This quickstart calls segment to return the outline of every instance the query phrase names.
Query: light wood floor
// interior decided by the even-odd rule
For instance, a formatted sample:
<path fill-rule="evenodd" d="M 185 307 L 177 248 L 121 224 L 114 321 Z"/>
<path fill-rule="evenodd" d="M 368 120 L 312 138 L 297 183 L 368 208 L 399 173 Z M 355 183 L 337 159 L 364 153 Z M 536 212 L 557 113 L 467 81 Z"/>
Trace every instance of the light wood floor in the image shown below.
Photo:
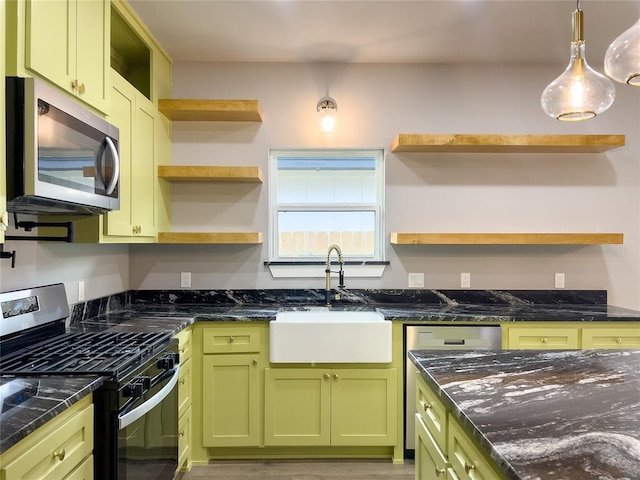
<path fill-rule="evenodd" d="M 184 475 L 182 480 L 202 480 L 206 479 L 219 480 L 346 480 L 414 480 L 414 466 L 413 461 L 408 461 L 403 465 L 395 465 L 388 461 L 332 460 L 315 461 L 301 460 L 253 460 L 251 461 L 215 461 L 206 466 L 193 466 L 191 471 Z"/>

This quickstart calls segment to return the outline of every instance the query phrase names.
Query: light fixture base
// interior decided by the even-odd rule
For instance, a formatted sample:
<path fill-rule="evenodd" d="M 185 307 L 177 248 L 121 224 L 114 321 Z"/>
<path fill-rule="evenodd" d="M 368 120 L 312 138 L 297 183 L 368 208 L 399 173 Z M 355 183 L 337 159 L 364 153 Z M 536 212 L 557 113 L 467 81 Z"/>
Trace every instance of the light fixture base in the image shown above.
<path fill-rule="evenodd" d="M 337 103 L 332 97 L 326 96 L 325 96 L 318 101 L 317 106 L 317 111 L 319 112 L 323 110 L 328 110 L 326 109 L 337 111 Z"/>

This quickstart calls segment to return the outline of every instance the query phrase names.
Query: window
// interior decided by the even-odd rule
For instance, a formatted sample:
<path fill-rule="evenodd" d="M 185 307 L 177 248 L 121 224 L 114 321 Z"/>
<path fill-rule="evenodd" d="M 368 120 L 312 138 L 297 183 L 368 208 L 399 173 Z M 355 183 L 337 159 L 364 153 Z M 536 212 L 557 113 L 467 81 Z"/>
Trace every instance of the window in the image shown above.
<path fill-rule="evenodd" d="M 325 149 L 297 150 L 279 149 L 270 151 L 269 179 L 270 207 L 270 261 L 306 262 L 325 261 L 329 245 L 336 244 L 341 248 L 346 263 L 351 260 L 377 262 L 384 260 L 384 225 L 383 221 L 384 185 L 383 149 L 362 150 Z"/>

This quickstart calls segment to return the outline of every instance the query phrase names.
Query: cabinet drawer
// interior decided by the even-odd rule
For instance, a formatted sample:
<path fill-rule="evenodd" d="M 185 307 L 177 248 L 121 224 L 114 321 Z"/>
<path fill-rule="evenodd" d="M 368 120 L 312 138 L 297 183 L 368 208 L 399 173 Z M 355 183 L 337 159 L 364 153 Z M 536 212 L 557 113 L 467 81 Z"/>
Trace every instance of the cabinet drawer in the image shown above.
<path fill-rule="evenodd" d="M 445 407 L 437 396 L 426 384 L 420 373 L 417 371 L 416 407 L 418 413 L 422 419 L 427 429 L 436 441 L 442 451 L 446 451 L 447 427 L 447 412 Z"/>
<path fill-rule="evenodd" d="M 447 467 L 449 467 L 449 463 L 434 439 L 427 429 L 420 414 L 416 414 L 415 417 L 415 459 L 416 469 L 415 476 L 416 480 L 443 479 L 447 479 Z"/>
<path fill-rule="evenodd" d="M 178 417 L 182 416 L 191 403 L 192 370 L 192 360 L 189 359 L 185 362 L 180 364 L 180 373 L 178 383 Z"/>
<path fill-rule="evenodd" d="M 192 334 L 190 328 L 182 331 L 175 335 L 174 337 L 178 339 L 179 345 L 179 349 L 180 359 L 181 363 L 191 358 L 192 354 Z"/>
<path fill-rule="evenodd" d="M 609 328 L 593 328 L 587 327 L 582 329 L 582 348 L 612 349 L 633 348 L 640 348 L 640 326 L 633 327 Z"/>
<path fill-rule="evenodd" d="M 215 327 L 213 328 L 208 328 L 203 331 L 203 353 L 229 353 L 260 352 L 260 327 Z"/>
<path fill-rule="evenodd" d="M 481 452 L 464 432 L 453 416 L 449 416 L 448 443 L 448 458 L 452 468 L 455 472 L 460 480 L 499 480 L 503 477 L 497 473 L 487 456 Z"/>
<path fill-rule="evenodd" d="M 191 410 L 189 407 L 179 420 L 178 427 L 178 469 L 188 469 L 190 462 L 191 429 Z"/>
<path fill-rule="evenodd" d="M 508 329 L 508 349 L 579 349 L 578 332 L 578 328 L 529 327 L 515 328 Z"/>
<path fill-rule="evenodd" d="M 93 404 L 89 405 L 70 415 L 62 414 L 52 420 L 25 439 L 30 444 L 23 449 L 20 443 L 15 446 L 16 455 L 9 454 L 10 450 L 3 455 L 2 462 L 2 478 L 16 480 L 39 479 L 45 478 L 51 480 L 63 479 L 68 474 L 93 451 Z"/>
<path fill-rule="evenodd" d="M 94 464 L 93 460 L 93 456 L 89 456 L 72 472 L 63 480 L 93 480 L 94 476 L 93 473 Z"/>

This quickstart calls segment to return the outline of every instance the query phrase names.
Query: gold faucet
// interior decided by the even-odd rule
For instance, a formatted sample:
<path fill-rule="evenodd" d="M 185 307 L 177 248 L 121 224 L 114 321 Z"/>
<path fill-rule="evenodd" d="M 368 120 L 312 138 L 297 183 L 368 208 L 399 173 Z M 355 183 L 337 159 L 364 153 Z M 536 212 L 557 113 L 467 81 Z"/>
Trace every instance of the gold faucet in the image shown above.
<path fill-rule="evenodd" d="M 344 288 L 344 276 L 343 267 L 344 261 L 342 255 L 341 248 L 337 245 L 333 244 L 328 247 L 326 264 L 325 269 L 326 276 L 325 295 L 325 301 L 326 305 L 331 306 L 331 267 L 330 260 L 331 252 L 335 250 L 338 254 L 339 270 L 337 273 L 339 273 L 339 283 L 338 288 Z M 339 294 L 336 294 L 335 298 L 339 300 Z"/>

